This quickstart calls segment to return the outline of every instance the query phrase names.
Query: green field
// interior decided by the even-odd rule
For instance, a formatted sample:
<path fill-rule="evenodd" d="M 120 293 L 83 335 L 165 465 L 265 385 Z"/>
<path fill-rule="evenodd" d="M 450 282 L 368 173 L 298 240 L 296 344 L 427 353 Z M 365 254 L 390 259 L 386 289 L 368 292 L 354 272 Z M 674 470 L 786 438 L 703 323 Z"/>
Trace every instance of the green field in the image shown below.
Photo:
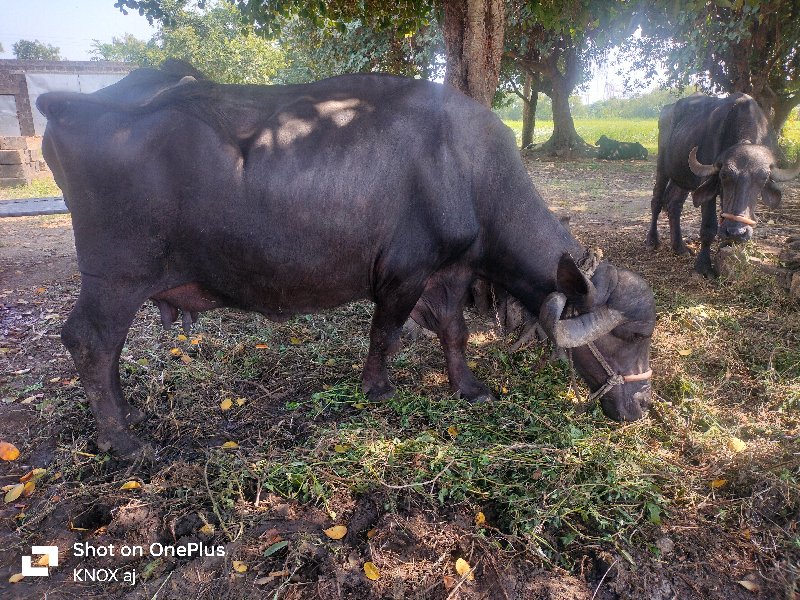
<path fill-rule="evenodd" d="M 641 143 L 651 154 L 655 154 L 657 150 L 658 126 L 658 119 L 591 119 L 581 120 L 575 119 L 576 131 L 582 136 L 587 143 L 592 144 L 603 134 L 615 140 Z M 789 159 L 796 160 L 800 152 L 800 121 L 794 120 L 787 123 L 784 129 L 784 134 L 780 142 Z M 549 138 L 553 130 L 553 121 L 536 121 L 534 136 L 534 143 L 543 143 Z M 507 120 L 505 122 L 515 133 L 519 142 L 521 136 L 522 122 Z"/>

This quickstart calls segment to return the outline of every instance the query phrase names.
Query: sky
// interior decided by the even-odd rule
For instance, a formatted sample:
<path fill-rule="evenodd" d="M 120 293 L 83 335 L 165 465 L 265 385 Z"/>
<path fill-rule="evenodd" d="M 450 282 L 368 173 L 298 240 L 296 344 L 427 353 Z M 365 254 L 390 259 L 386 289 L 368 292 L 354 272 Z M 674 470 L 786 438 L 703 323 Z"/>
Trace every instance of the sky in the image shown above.
<path fill-rule="evenodd" d="M 0 0 L 0 42 L 4 50 L 0 58 L 13 58 L 12 45 L 21 39 L 34 40 L 59 47 L 62 58 L 69 60 L 88 60 L 92 58 L 93 39 L 108 43 L 114 37 L 121 37 L 127 32 L 142 40 L 149 40 L 155 32 L 155 28 L 149 25 L 146 19 L 134 11 L 125 16 L 114 6 L 115 0 Z M 615 74 L 616 68 L 612 66 L 598 72 L 585 91 L 581 95 L 586 103 L 602 99 L 606 93 L 606 82 L 611 82 L 612 86 L 621 89 L 621 81 Z"/>
<path fill-rule="evenodd" d="M 134 12 L 124 15 L 114 6 L 115 0 L 0 0 L 0 42 L 4 50 L 0 58 L 13 58 L 12 45 L 21 39 L 37 40 L 60 48 L 62 58 L 69 60 L 88 60 L 92 57 L 91 52 L 93 41 L 110 42 L 113 37 L 120 37 L 126 32 L 147 41 L 155 32 L 145 18 Z"/>

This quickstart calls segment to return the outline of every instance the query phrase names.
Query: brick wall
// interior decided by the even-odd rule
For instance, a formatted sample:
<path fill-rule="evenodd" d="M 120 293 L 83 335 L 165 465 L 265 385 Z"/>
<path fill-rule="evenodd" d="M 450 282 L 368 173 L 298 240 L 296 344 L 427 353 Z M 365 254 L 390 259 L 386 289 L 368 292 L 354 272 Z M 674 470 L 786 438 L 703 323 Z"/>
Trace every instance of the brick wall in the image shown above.
<path fill-rule="evenodd" d="M 14 136 L 12 137 L 0 137 L 0 187 L 9 187 L 23 185 L 29 183 L 34 179 L 51 175 L 49 170 L 42 156 L 41 147 L 41 138 L 30 136 Z"/>
<path fill-rule="evenodd" d="M 136 67 L 130 64 L 105 61 L 52 61 L 0 59 L 0 95 L 14 95 L 16 102 L 17 114 L 21 137 L 0 137 L 0 186 L 8 186 L 29 183 L 32 179 L 49 173 L 41 155 L 41 138 L 34 137 L 33 107 L 31 105 L 25 73 L 104 74 L 126 74 Z"/>

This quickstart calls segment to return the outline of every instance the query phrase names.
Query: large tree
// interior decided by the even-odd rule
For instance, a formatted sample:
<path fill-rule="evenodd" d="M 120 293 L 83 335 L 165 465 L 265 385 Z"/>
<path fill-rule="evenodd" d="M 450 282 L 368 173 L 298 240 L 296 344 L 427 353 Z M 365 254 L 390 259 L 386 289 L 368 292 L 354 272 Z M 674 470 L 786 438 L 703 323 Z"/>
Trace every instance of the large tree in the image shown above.
<path fill-rule="evenodd" d="M 668 0 L 643 1 L 640 13 L 642 36 L 630 45 L 630 54 L 636 66 L 648 72 L 654 77 L 665 71 L 668 85 L 683 85 L 696 84 L 709 93 L 742 92 L 752 95 L 771 118 L 776 129 L 780 130 L 792 109 L 800 103 L 800 5 L 797 0 L 684 0 L 678 3 Z"/>
<path fill-rule="evenodd" d="M 23 39 L 13 44 L 12 49 L 13 53 L 17 59 L 24 60 L 52 60 L 57 61 L 62 60 L 60 54 L 60 48 L 52 45 L 43 43 L 37 40 L 32 41 Z"/>
<path fill-rule="evenodd" d="M 504 82 L 505 86 L 518 93 L 527 107 L 527 114 L 532 120 L 536 94 L 541 91 L 552 99 L 554 132 L 541 149 L 548 154 L 559 156 L 580 155 L 590 148 L 576 131 L 568 102 L 574 91 L 590 76 L 592 67 L 604 60 L 611 46 L 631 33 L 631 2 L 615 0 L 512 0 L 508 9 L 504 58 L 511 63 L 503 71 L 508 77 Z M 524 122 L 524 131 L 532 130 L 531 124 Z"/>
<path fill-rule="evenodd" d="M 498 81 L 503 40 L 504 0 L 403 0 L 392 2 L 353 2 L 349 0 L 332 0 L 313 2 L 298 0 L 237 0 L 237 4 L 248 21 L 269 37 L 275 37 L 283 26 L 295 17 L 307 20 L 321 28 L 333 26 L 343 31 L 356 22 L 376 30 L 392 28 L 411 36 L 437 19 L 442 25 L 446 59 L 445 81 L 487 106 L 491 104 Z M 115 4 L 123 11 L 128 8 L 135 9 L 149 18 L 162 20 L 170 18 L 164 9 L 167 0 L 116 0 Z"/>
<path fill-rule="evenodd" d="M 194 9 L 183 2 L 166 0 L 162 4 L 167 15 L 150 41 L 142 41 L 128 34 L 121 38 L 114 38 L 111 43 L 95 42 L 93 52 L 97 58 L 130 62 L 143 66 L 156 66 L 167 58 L 178 58 L 189 62 L 213 80 L 225 83 L 269 83 L 284 65 L 283 54 L 274 44 L 255 34 L 251 26 L 242 26 L 240 13 L 234 4 L 225 0 L 208 0 L 203 9 Z"/>

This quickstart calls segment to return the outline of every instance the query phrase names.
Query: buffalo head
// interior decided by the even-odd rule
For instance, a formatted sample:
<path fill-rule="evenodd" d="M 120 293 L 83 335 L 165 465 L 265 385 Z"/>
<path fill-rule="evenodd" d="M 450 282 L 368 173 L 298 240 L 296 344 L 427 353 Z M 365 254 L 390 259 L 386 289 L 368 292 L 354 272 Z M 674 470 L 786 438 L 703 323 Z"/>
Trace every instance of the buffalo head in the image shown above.
<path fill-rule="evenodd" d="M 655 307 L 652 291 L 643 279 L 631 271 L 619 269 L 606 262 L 600 262 L 591 278 L 581 271 L 569 255 L 564 253 L 559 262 L 556 280 L 556 290 L 547 297 L 540 310 L 539 319 L 542 326 L 557 346 L 572 349 L 575 366 L 594 394 L 599 395 L 603 412 L 616 421 L 632 421 L 641 418 L 652 402 L 650 381 L 649 350 L 655 322 Z"/>
<path fill-rule="evenodd" d="M 693 193 L 693 201 L 696 207 L 721 195 L 721 221 L 719 233 L 723 241 L 734 242 L 750 240 L 755 224 L 755 206 L 759 194 L 767 207 L 776 208 L 781 203 L 781 191 L 774 183 L 789 180 L 800 175 L 800 161 L 792 167 L 785 169 L 777 168 L 774 154 L 768 146 L 745 141 L 729 147 L 716 158 L 713 164 L 701 164 L 696 157 L 697 147 L 693 148 L 688 157 L 689 167 L 695 175 L 705 179 Z"/>

